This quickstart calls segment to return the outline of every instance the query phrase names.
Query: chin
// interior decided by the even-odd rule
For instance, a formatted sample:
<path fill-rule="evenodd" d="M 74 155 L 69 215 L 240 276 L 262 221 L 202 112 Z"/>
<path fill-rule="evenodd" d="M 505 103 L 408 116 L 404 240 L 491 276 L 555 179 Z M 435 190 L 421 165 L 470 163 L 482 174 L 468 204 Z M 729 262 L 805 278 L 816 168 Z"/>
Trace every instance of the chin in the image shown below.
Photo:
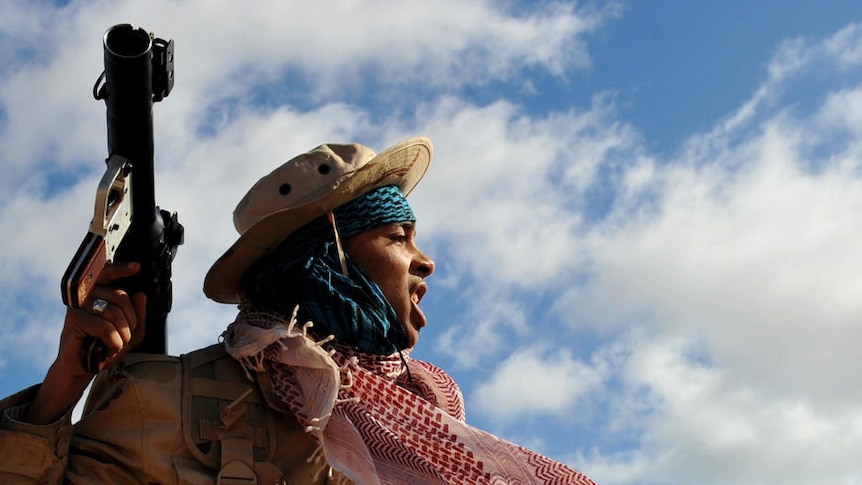
<path fill-rule="evenodd" d="M 419 337 L 418 332 L 408 330 L 407 335 L 407 347 L 405 348 L 413 348 L 418 343 Z"/>

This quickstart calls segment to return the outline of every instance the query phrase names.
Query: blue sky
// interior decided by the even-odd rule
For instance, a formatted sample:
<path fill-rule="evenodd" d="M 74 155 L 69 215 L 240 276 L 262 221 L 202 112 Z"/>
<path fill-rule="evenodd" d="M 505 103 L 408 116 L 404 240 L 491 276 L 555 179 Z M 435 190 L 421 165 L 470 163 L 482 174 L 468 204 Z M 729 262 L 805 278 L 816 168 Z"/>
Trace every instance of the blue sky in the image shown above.
<path fill-rule="evenodd" d="M 249 185 L 280 162 L 327 141 L 359 141 L 380 150 L 410 135 L 425 134 L 435 142 L 435 161 L 411 199 L 419 219 L 419 242 L 438 262 L 423 307 L 430 321 L 413 356 L 436 362 L 452 374 L 465 390 L 469 422 L 581 469 L 602 484 L 860 483 L 856 454 L 862 445 L 862 383 L 858 377 L 862 280 L 862 144 L 862 7 L 856 2 L 510 2 L 284 1 L 280 2 L 108 1 L 33 2 L 0 0 L 0 165 L 0 229 L 5 235 L 0 262 L 0 395 L 39 382 L 52 359 L 63 320 L 57 282 L 88 225 L 105 146 L 104 109 L 89 94 L 101 66 L 101 34 L 114 23 L 133 22 L 177 43 L 177 85 L 169 98 L 155 106 L 159 204 L 179 213 L 187 234 L 175 264 L 175 309 L 170 318 L 169 351 L 178 354 L 212 342 L 231 320 L 235 309 L 207 301 L 199 290 L 208 265 L 236 238 L 228 215 Z"/>

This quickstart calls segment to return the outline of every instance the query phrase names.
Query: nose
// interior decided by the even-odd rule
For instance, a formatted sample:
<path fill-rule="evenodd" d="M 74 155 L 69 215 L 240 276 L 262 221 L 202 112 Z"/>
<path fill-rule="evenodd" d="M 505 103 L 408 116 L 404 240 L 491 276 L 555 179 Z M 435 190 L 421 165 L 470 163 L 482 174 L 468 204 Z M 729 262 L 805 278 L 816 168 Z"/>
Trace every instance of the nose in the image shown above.
<path fill-rule="evenodd" d="M 431 275 L 435 269 L 435 263 L 432 259 L 419 249 L 416 247 L 415 256 L 411 265 L 411 272 L 425 278 Z"/>

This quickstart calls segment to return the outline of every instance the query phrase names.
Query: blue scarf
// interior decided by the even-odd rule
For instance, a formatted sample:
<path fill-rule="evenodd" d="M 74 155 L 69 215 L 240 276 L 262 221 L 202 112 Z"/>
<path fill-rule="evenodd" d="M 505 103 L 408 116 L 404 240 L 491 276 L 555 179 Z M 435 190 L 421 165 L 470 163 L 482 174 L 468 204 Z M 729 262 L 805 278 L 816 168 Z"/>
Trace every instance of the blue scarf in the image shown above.
<path fill-rule="evenodd" d="M 295 231 L 277 247 L 252 265 L 243 277 L 243 288 L 249 301 L 256 306 L 289 317 L 297 305 L 299 322 L 314 321 L 313 332 L 322 337 L 333 335 L 340 342 L 372 354 L 389 355 L 407 347 L 406 331 L 379 287 L 365 271 L 346 257 L 347 275 L 343 273 L 332 225 L 325 214 Z M 371 191 L 333 210 L 339 236 L 347 238 L 384 225 L 415 221 L 415 215 L 401 192 L 396 186 L 386 186 Z"/>

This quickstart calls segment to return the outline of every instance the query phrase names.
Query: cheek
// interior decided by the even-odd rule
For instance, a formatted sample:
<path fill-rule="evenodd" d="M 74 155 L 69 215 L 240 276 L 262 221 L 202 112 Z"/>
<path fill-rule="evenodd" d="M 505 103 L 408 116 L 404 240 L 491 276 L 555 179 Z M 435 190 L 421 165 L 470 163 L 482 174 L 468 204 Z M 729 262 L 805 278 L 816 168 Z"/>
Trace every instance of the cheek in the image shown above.
<path fill-rule="evenodd" d="M 377 260 L 373 270 L 368 272 L 372 278 L 384 292 L 390 300 L 399 297 L 404 294 L 408 288 L 409 280 L 409 259 L 407 260 L 390 255 L 390 257 L 381 258 Z"/>
<path fill-rule="evenodd" d="M 393 273 L 393 263 L 390 257 L 383 250 L 369 246 L 356 248 L 349 253 L 354 262 L 359 266 L 380 286 L 384 286 Z"/>
<path fill-rule="evenodd" d="M 372 277 L 381 287 L 398 288 L 402 285 L 402 274 L 406 274 L 402 268 L 403 265 L 397 260 L 390 258 L 385 258 L 378 261 L 375 266 L 374 271 L 369 273 Z"/>
<path fill-rule="evenodd" d="M 380 238 L 369 240 L 356 239 L 345 243 L 345 249 L 356 264 L 360 266 L 381 288 L 401 289 L 405 285 L 409 272 L 411 261 L 410 255 L 399 246 L 388 243 L 388 239 Z"/>

